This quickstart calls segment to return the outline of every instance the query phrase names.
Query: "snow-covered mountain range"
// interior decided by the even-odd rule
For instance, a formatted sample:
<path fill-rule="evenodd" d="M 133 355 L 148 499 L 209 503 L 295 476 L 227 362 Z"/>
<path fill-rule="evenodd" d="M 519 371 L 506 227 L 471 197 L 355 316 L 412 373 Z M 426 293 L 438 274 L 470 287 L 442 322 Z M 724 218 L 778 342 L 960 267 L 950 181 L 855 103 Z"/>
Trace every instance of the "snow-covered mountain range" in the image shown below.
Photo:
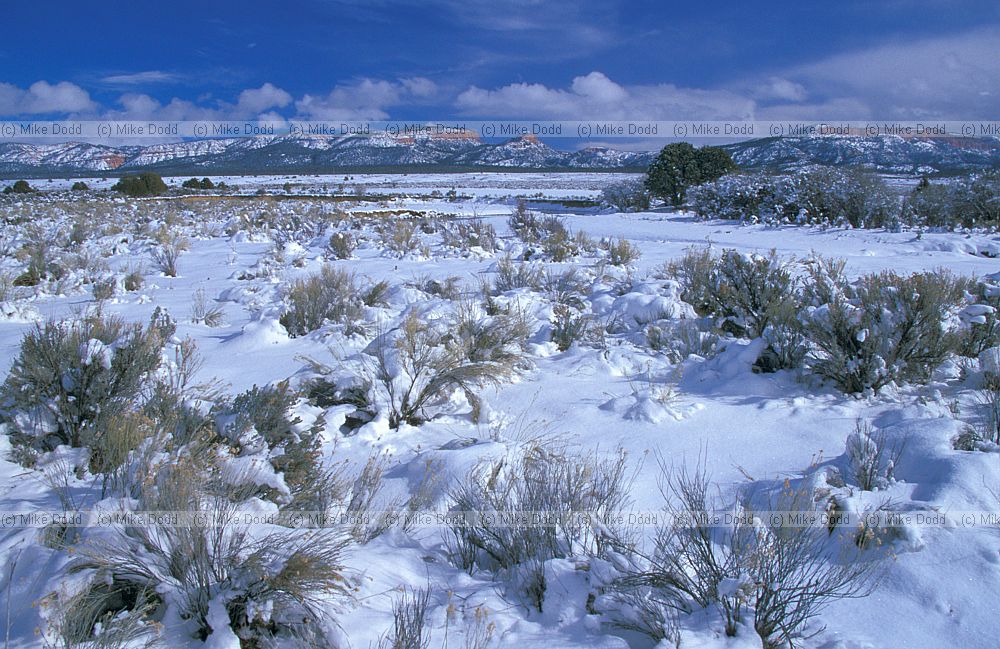
<path fill-rule="evenodd" d="M 305 173 L 322 171 L 405 168 L 468 168 L 641 170 L 647 166 L 655 154 L 651 152 L 629 152 L 600 147 L 591 147 L 573 151 L 559 151 L 530 135 L 497 144 L 485 143 L 477 137 L 395 137 L 384 135 L 341 137 L 317 135 L 286 135 L 223 139 L 199 140 L 141 146 L 109 146 L 72 142 L 53 144 L 0 143 L 0 175 L 82 175 L 97 172 L 120 173 L 149 170 L 165 173 L 265 173 L 288 172 Z"/>
<path fill-rule="evenodd" d="M 769 138 L 746 141 L 726 146 L 736 163 L 745 169 L 770 169 L 788 171 L 811 165 L 861 167 L 884 173 L 915 175 L 963 173 L 1000 167 L 1000 138 L 925 137 L 830 135 L 826 136 Z"/>
<path fill-rule="evenodd" d="M 382 134 L 363 137 L 353 136 L 293 135 L 197 140 L 141 146 L 112 146 L 75 142 L 48 144 L 0 143 L 0 174 L 10 177 L 73 176 L 106 172 L 111 175 L 150 170 L 166 174 L 206 174 L 309 173 L 374 170 L 550 169 L 642 171 L 656 155 L 651 151 L 624 151 L 603 147 L 589 147 L 573 151 L 557 150 L 531 135 L 499 143 L 484 143 L 476 134 L 459 137 L 395 137 Z M 885 173 L 924 174 L 958 173 L 1000 167 L 1000 138 L 910 137 L 867 137 L 848 135 L 756 139 L 725 146 L 744 169 L 791 170 L 811 165 L 858 166 Z"/>

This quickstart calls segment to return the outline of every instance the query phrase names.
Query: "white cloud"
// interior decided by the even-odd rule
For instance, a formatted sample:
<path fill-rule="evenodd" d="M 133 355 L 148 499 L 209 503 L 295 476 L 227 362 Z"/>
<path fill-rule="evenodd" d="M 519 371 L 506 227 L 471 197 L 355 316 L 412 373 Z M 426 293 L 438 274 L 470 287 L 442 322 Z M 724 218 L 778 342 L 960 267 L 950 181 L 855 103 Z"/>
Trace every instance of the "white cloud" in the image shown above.
<path fill-rule="evenodd" d="M 43 81 L 37 81 L 25 90 L 11 84 L 0 83 L 0 115 L 20 115 L 62 113 L 85 113 L 93 110 L 97 107 L 87 92 L 75 84 L 65 81 L 54 84 Z"/>
<path fill-rule="evenodd" d="M 128 85 L 169 82 L 177 80 L 178 76 L 174 74 L 156 70 L 106 76 L 100 80 L 104 83 L 114 85 Z"/>
<path fill-rule="evenodd" d="M 899 119 L 988 119 L 1000 112 L 1000 28 L 990 27 L 948 36 L 893 43 L 852 51 L 720 86 L 703 88 L 681 87 L 673 84 L 621 85 L 599 71 L 575 78 L 566 89 L 539 84 L 515 83 L 491 89 L 470 86 L 456 98 L 455 106 L 465 114 L 486 117 L 537 119 L 794 119 L 798 120 Z"/>
<path fill-rule="evenodd" d="M 954 35 L 884 45 L 840 54 L 782 71 L 781 77 L 807 90 L 810 97 L 821 97 L 845 107 L 852 101 L 861 111 L 857 117 L 904 119 L 936 118 L 945 119 L 990 119 L 1000 112 L 1000 95 L 996 90 L 1000 85 L 1000 28 L 990 27 Z M 820 120 L 826 116 L 817 114 Z"/>
<path fill-rule="evenodd" d="M 354 83 L 338 85 L 326 95 L 318 96 L 307 94 L 294 103 L 300 117 L 327 120 L 380 120 L 388 118 L 387 108 L 409 102 L 429 99 L 437 94 L 438 88 L 436 84 L 428 79 L 417 77 L 392 82 L 384 80 L 363 79 Z"/>
<path fill-rule="evenodd" d="M 292 103 L 292 95 L 270 83 L 264 83 L 260 88 L 243 90 L 239 95 L 236 108 L 238 112 L 257 114 L 272 108 L 282 108 Z"/>
<path fill-rule="evenodd" d="M 795 102 L 799 102 L 803 101 L 808 97 L 808 93 L 804 86 L 800 84 L 781 77 L 772 76 L 767 79 L 756 88 L 754 94 L 755 97 L 762 100 L 779 100 Z"/>
<path fill-rule="evenodd" d="M 266 121 L 273 121 L 274 112 L 270 109 L 285 107 L 292 103 L 292 95 L 270 83 L 264 83 L 261 87 L 243 90 L 238 96 L 237 103 L 219 102 L 213 107 L 209 107 L 175 97 L 165 104 L 146 94 L 136 93 L 125 93 L 117 100 L 122 109 L 108 111 L 104 116 L 109 119 L 160 120 L 234 120 L 255 119 L 266 116 Z"/>
<path fill-rule="evenodd" d="M 108 119 L 135 120 L 163 120 L 170 121 L 228 119 L 221 111 L 200 106 L 189 101 L 176 98 L 171 99 L 167 104 L 162 104 L 154 98 L 146 94 L 128 93 L 121 96 L 118 101 L 123 110 L 108 110 L 104 117 Z"/>
<path fill-rule="evenodd" d="M 468 115 L 532 119 L 601 119 L 614 120 L 637 119 L 739 119 L 752 117 L 755 106 L 753 99 L 728 90 L 685 88 L 670 84 L 623 86 L 613 81 L 601 72 L 596 71 L 573 79 L 569 89 L 550 88 L 541 84 L 515 83 L 493 90 L 486 90 L 473 86 L 461 93 L 456 100 L 457 107 Z"/>

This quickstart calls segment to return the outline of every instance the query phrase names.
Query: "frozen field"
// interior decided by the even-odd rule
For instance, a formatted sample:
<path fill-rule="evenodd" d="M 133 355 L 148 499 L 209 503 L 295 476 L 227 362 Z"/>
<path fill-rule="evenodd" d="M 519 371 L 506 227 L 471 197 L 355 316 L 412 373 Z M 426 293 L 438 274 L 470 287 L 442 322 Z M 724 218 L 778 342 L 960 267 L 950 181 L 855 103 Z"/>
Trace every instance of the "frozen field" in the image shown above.
<path fill-rule="evenodd" d="M 560 206 L 558 218 L 570 232 L 589 235 L 559 261 L 510 230 L 516 199 L 593 202 L 621 174 L 403 175 L 399 176 L 215 178 L 240 187 L 245 198 L 133 200 L 64 194 L 2 203 L 5 300 L 0 306 L 0 373 L 6 377 L 25 335 L 44 320 L 75 319 L 96 306 L 95 290 L 104 290 L 100 313 L 146 325 L 158 307 L 177 323 L 163 354 L 190 337 L 203 361 L 191 384 L 215 379 L 227 397 L 288 379 L 303 395 L 292 404 L 303 428 L 316 422 L 322 464 L 357 475 L 373 455 L 382 458 L 383 479 L 373 510 L 424 493 L 418 509 L 442 511 L 480 463 L 522 455 L 539 436 L 582 457 L 625 457 L 628 503 L 619 509 L 653 513 L 663 507 L 663 465 L 703 467 L 723 505 L 749 491 L 774 503 L 788 490 L 810 491 L 810 511 L 832 492 L 851 513 L 886 511 L 915 514 L 869 544 L 852 560 L 881 562 L 870 595 L 833 601 L 795 635 L 796 646 L 828 649 L 994 647 L 999 630 L 994 593 L 1000 592 L 1000 530 L 978 514 L 1000 511 L 1000 454 L 987 444 L 982 451 L 955 451 L 952 439 L 983 418 L 983 370 L 975 358 L 947 358 L 924 385 L 909 383 L 851 396 L 805 369 L 753 372 L 761 341 L 716 335 L 680 298 L 681 289 L 662 269 L 692 248 L 776 255 L 802 276 L 801 261 L 816 255 L 844 259 L 849 278 L 888 269 L 902 275 L 940 269 L 978 278 L 1000 272 L 1000 238 L 993 234 L 771 227 L 696 220 L 685 212 L 616 213 Z M 322 599 L 332 636 L 344 647 L 375 647 L 393 625 L 393 605 L 407 588 L 429 588 L 430 647 L 654 647 L 657 640 L 618 626 L 630 613 L 608 593 L 615 558 L 571 551 L 543 563 L 544 591 L 537 602 L 524 594 L 517 570 L 462 569 L 443 526 L 394 526 L 343 550 L 345 597 Z M 442 346 L 461 306 L 484 318 L 515 312 L 527 328 L 512 375 L 477 387 L 480 409 L 457 385 L 434 396 L 410 423 L 390 426 L 392 394 L 375 383 L 365 408 L 307 397 L 306 385 L 321 378 L 341 390 L 357 377 L 378 376 L 374 353 L 412 320 L 439 332 Z M 10 648 L 62 644 L 55 627 L 59 608 L 100 571 L 67 572 L 84 546 L 98 547 L 115 529 L 82 527 L 70 543 L 52 543 L 45 530 L 6 525 L 0 532 L 0 624 Z M 0 511 L 141 508 L 133 494 L 106 492 L 79 450 L 63 446 L 39 454 L 32 469 L 15 462 L 10 422 L 0 437 Z M 358 293 L 381 281 L 387 284 L 352 317 L 290 336 L 287 317 L 293 281 L 319 273 L 325 264 L 354 273 Z M 853 484 L 845 443 L 860 419 L 906 447 L 876 491 Z M 714 605 L 677 616 L 681 647 L 761 647 L 749 612 L 732 638 Z M 166 647 L 239 647 L 237 636 L 224 629 L 225 607 L 209 606 L 211 633 L 200 639 L 172 604 L 166 585 L 156 633 Z M 268 487 L 241 506 L 271 513 L 286 505 L 284 479 L 266 450 L 255 456 L 246 443 L 218 462 L 251 467 L 241 478 Z M 667 330 L 681 320 L 701 322 L 699 354 L 649 344 L 650 324 Z M 260 189 L 281 194 L 286 182 L 299 194 L 321 194 L 360 186 L 383 201 L 272 200 L 250 196 Z M 497 281 L 507 258 L 522 259 L 529 247 L 537 252 L 522 270 L 545 270 L 534 286 L 508 287 Z M 8 284 L 26 271 L 40 242 L 47 242 L 49 261 L 65 269 L 25 287 Z M 642 255 L 615 266 L 601 240 L 627 240 Z M 852 528 L 832 531 L 827 549 L 856 550 Z M 575 321 L 586 329 L 569 345 L 558 345 L 552 331 Z M 343 232 L 356 244 L 342 260 L 328 243 Z M 649 551 L 654 525 L 637 525 L 632 530 Z M 161 256 L 176 247 L 176 276 L 167 276 Z M 44 190 L 66 188 L 68 181 L 32 183 Z M 222 587 L 211 592 L 212 602 L 230 601 Z M 122 646 L 142 646 L 149 637 L 140 634 Z M 130 272 L 142 280 L 125 290 Z M 92 190 L 113 184 L 93 178 Z M 388 372 L 402 371 L 390 358 Z"/>

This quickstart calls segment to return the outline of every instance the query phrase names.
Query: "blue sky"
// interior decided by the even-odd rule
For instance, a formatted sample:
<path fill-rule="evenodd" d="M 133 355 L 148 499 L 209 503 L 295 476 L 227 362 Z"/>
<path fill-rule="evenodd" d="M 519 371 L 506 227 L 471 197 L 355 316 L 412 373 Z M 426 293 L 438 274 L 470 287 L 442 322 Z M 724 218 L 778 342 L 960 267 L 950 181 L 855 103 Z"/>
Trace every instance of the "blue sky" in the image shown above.
<path fill-rule="evenodd" d="M 481 117 L 536 119 L 1000 119 L 1000 3 L 902 0 L 826 2 L 775 0 L 771 2 L 543 2 L 499 0 L 372 1 L 290 0 L 279 3 L 188 1 L 156 2 L 24 2 L 7 8 L 0 48 L 0 117 L 111 117 L 179 119 L 221 118 L 430 119 Z"/>

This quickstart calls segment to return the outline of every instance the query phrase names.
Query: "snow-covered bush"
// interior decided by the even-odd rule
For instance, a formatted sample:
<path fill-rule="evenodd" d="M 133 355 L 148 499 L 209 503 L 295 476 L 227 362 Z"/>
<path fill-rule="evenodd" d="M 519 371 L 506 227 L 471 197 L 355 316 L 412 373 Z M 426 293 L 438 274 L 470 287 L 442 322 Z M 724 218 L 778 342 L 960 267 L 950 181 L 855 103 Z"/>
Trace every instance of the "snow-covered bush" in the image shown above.
<path fill-rule="evenodd" d="M 408 282 L 407 285 L 422 291 L 430 295 L 453 301 L 461 299 L 464 288 L 462 284 L 462 278 L 458 276 L 450 276 L 443 279 L 438 279 L 427 275 L 416 278 L 412 282 Z"/>
<path fill-rule="evenodd" d="M 528 210 L 522 200 L 517 205 L 508 220 L 509 227 L 522 241 L 530 246 L 538 246 L 540 251 L 529 247 L 526 257 L 533 252 L 540 252 L 546 257 L 558 262 L 566 260 L 579 254 L 592 246 L 588 238 L 573 234 L 557 216 L 540 216 Z"/>
<path fill-rule="evenodd" d="M 327 245 L 327 249 L 334 258 L 340 260 L 351 259 L 356 246 L 356 241 L 350 232 L 335 232 L 330 237 Z"/>
<path fill-rule="evenodd" d="M 790 175 L 732 174 L 692 189 L 690 195 L 694 211 L 703 218 L 718 218 L 751 222 L 841 224 L 857 227 L 888 227 L 897 222 L 900 212 L 899 203 L 879 177 L 857 170 L 846 170 L 831 168 L 817 168 Z"/>
<path fill-rule="evenodd" d="M 497 260 L 496 269 L 496 277 L 492 283 L 491 292 L 500 293 L 521 288 L 529 288 L 537 291 L 542 287 L 545 276 L 544 269 L 540 266 L 523 262 L 516 262 L 507 254 Z"/>
<path fill-rule="evenodd" d="M 560 351 L 566 351 L 576 343 L 584 340 L 590 330 L 591 320 L 586 314 L 580 313 L 578 309 L 564 303 L 557 303 L 553 308 L 553 318 L 551 332 L 551 339 Z"/>
<path fill-rule="evenodd" d="M 364 315 L 364 303 L 361 298 L 357 278 L 354 273 L 339 269 L 331 265 L 324 265 L 319 272 L 308 277 L 295 280 L 286 290 L 286 301 L 289 307 L 281 315 L 279 321 L 292 337 L 304 335 L 321 327 L 327 321 L 345 325 L 345 333 L 349 333 L 357 329 Z"/>
<path fill-rule="evenodd" d="M 602 247 L 608 251 L 608 263 L 614 266 L 632 266 L 641 256 L 641 251 L 633 244 L 623 237 L 616 239 L 610 239 L 602 242 Z"/>
<path fill-rule="evenodd" d="M 792 644 L 806 624 L 831 602 L 839 599 L 865 596 L 870 592 L 879 563 L 872 557 L 862 557 L 863 549 L 852 544 L 843 550 L 854 556 L 837 556 L 837 537 L 830 537 L 826 528 L 818 525 L 765 524 L 749 506 L 725 509 L 709 494 L 717 489 L 700 470 L 694 473 L 664 468 L 663 491 L 667 500 L 666 523 L 657 529 L 651 554 L 635 551 L 631 564 L 612 585 L 611 603 L 623 604 L 624 622 L 637 630 L 670 635 L 661 625 L 673 623 L 669 613 L 686 614 L 710 607 L 717 607 L 724 621 L 726 635 L 738 635 L 742 626 L 750 619 L 765 648 L 771 649 Z M 720 512 L 729 511 L 731 523 L 717 523 Z"/>
<path fill-rule="evenodd" d="M 794 205 L 786 205 L 786 201 L 790 194 L 790 181 L 788 177 L 763 174 L 745 174 L 740 173 L 726 175 L 714 181 L 690 189 L 688 195 L 691 207 L 698 216 L 705 219 L 714 218 L 747 222 L 775 223 L 794 219 L 799 215 Z"/>
<path fill-rule="evenodd" d="M 130 292 L 139 290 L 143 287 L 145 280 L 144 270 L 138 266 L 126 268 L 122 283 L 123 289 Z"/>
<path fill-rule="evenodd" d="M 99 302 L 111 299 L 115 294 L 117 286 L 117 279 L 113 276 L 109 277 L 101 278 L 93 282 L 92 290 L 95 301 Z"/>
<path fill-rule="evenodd" d="M 586 299 L 591 283 L 589 277 L 575 268 L 571 268 L 562 272 L 546 271 L 543 276 L 543 289 L 549 300 L 556 304 L 567 305 L 582 310 L 586 304 Z"/>
<path fill-rule="evenodd" d="M 414 311 L 410 311 L 398 328 L 388 331 L 380 331 L 366 351 L 366 378 L 376 393 L 375 403 L 381 402 L 387 408 L 390 428 L 397 429 L 404 423 L 417 425 L 426 419 L 426 409 L 435 401 L 443 398 L 455 390 L 461 390 L 471 407 L 473 420 L 478 421 L 482 403 L 476 391 L 487 385 L 497 385 L 515 375 L 519 354 L 513 353 L 509 344 L 491 347 L 487 360 L 470 360 L 469 353 L 484 353 L 484 343 L 456 338 L 449 330 L 454 323 L 427 322 Z"/>
<path fill-rule="evenodd" d="M 985 450 L 996 450 L 1000 443 L 1000 384 L 996 379 L 996 375 L 986 370 L 989 374 L 985 377 L 983 389 L 979 391 L 976 404 L 981 414 L 973 424 L 966 425 L 960 434 L 955 438 L 953 446 L 958 450 L 970 451 Z M 993 354 L 996 350 L 988 350 L 985 354 Z"/>
<path fill-rule="evenodd" d="M 706 358 L 711 357 L 715 352 L 720 340 L 718 335 L 709 331 L 705 331 L 696 320 L 682 318 L 677 320 L 663 320 L 647 326 L 644 331 L 647 343 L 650 349 L 666 353 L 671 362 L 681 362 L 694 355 Z"/>
<path fill-rule="evenodd" d="M 39 224 L 34 223 L 25 228 L 24 243 L 20 250 L 15 254 L 18 258 L 27 261 L 27 268 L 13 280 L 14 286 L 36 286 L 44 280 L 58 280 L 65 276 L 66 270 L 61 263 L 58 249 L 49 232 Z"/>
<path fill-rule="evenodd" d="M 209 411 L 221 398 L 221 387 L 215 379 L 197 383 L 194 377 L 201 369 L 204 362 L 193 339 L 186 338 L 172 345 L 173 349 L 166 354 L 166 361 L 152 378 L 145 390 L 141 413 L 155 424 L 157 430 L 171 437 L 175 445 L 182 446 L 191 442 L 213 437 L 215 426 Z"/>
<path fill-rule="evenodd" d="M 885 271 L 862 277 L 846 291 L 834 295 L 829 303 L 811 309 L 804 325 L 808 337 L 818 350 L 817 359 L 811 364 L 814 371 L 838 384 L 841 389 L 849 393 L 877 390 L 888 383 L 908 381 L 924 382 L 954 347 L 954 338 L 946 329 L 946 320 L 963 302 L 963 282 L 945 271 L 920 273 L 904 277 Z"/>
<path fill-rule="evenodd" d="M 707 250 L 688 250 L 683 258 L 667 265 L 662 273 L 677 279 L 683 287 L 682 298 L 694 307 L 699 314 L 714 317 L 719 328 L 739 336 L 755 338 L 766 334 L 770 346 L 762 369 L 773 370 L 800 366 L 805 349 L 796 318 L 800 299 L 799 284 L 788 263 L 780 260 L 773 251 L 767 256 L 740 253 L 734 250 L 725 250 L 717 257 Z"/>
<path fill-rule="evenodd" d="M 683 289 L 681 295 L 682 299 L 693 307 L 698 314 L 704 316 L 712 313 L 716 302 L 714 295 L 715 273 L 714 267 L 716 259 L 711 250 L 707 248 L 689 248 L 681 259 L 668 262 L 658 272 L 657 277 L 675 279 L 680 283 Z"/>
<path fill-rule="evenodd" d="M 535 213 L 528 210 L 527 205 L 523 200 L 519 200 L 508 219 L 508 226 L 520 239 L 526 243 L 536 243 L 542 239 L 543 233 L 543 219 Z"/>
<path fill-rule="evenodd" d="M 6 419 L 13 425 L 18 443 L 49 449 L 60 443 L 76 447 L 98 445 L 110 419 L 125 412 L 139 401 L 143 387 L 160 364 L 163 345 L 174 330 L 170 324 L 165 330 L 155 325 L 157 314 L 145 330 L 141 324 L 128 324 L 121 318 L 93 313 L 71 322 L 48 322 L 37 325 L 23 337 L 19 353 L 2 388 Z"/>
<path fill-rule="evenodd" d="M 903 443 L 891 441 L 883 431 L 874 428 L 868 423 L 858 420 L 854 431 L 848 436 L 845 446 L 851 472 L 858 486 L 865 491 L 884 489 L 893 481 L 895 468 L 903 452 Z"/>
<path fill-rule="evenodd" d="M 401 257 L 420 248 L 421 242 L 416 223 L 410 220 L 397 218 L 377 228 L 382 242 L 387 249 Z"/>
<path fill-rule="evenodd" d="M 868 228 L 885 227 L 894 227 L 898 220 L 900 209 L 899 200 L 892 194 L 883 180 L 877 176 L 857 169 L 820 168 L 793 176 L 793 194 L 788 204 L 797 207 L 796 211 L 804 221 L 812 223 L 848 224 L 854 227 Z"/>
<path fill-rule="evenodd" d="M 177 512 L 188 520 L 176 525 L 167 517 L 159 518 L 146 525 L 116 527 L 108 536 L 81 547 L 71 570 L 95 572 L 84 591 L 88 608 L 67 611 L 78 618 L 70 625 L 75 637 L 66 639 L 82 643 L 123 623 L 155 629 L 154 611 L 187 622 L 192 637 L 224 643 L 264 646 L 329 642 L 324 636 L 331 623 L 329 610 L 331 599 L 346 598 L 349 594 L 341 557 L 348 540 L 335 530 L 281 531 L 258 535 L 237 522 L 238 504 L 221 496 L 209 497 L 205 471 L 182 461 L 162 469 L 156 480 L 145 486 L 138 502 L 143 511 Z"/>
<path fill-rule="evenodd" d="M 1000 344 L 1000 287 L 991 281 L 978 281 L 970 280 L 966 288 L 970 304 L 963 309 L 959 315 L 963 322 L 963 328 L 960 332 L 957 351 L 963 356 L 977 359 L 983 352 Z"/>
<path fill-rule="evenodd" d="M 188 239 L 178 232 L 164 229 L 159 237 L 160 243 L 151 249 L 151 257 L 154 265 L 168 277 L 177 277 L 177 262 L 182 252 L 188 250 L 190 246 Z"/>
<path fill-rule="evenodd" d="M 477 304 L 469 302 L 459 303 L 453 329 L 456 342 L 461 346 L 465 359 L 472 363 L 494 362 L 517 367 L 523 365 L 526 361 L 524 350 L 528 336 L 532 333 L 527 317 L 522 311 L 513 306 L 495 315 L 485 315 Z"/>
<path fill-rule="evenodd" d="M 608 514 L 620 511 L 627 502 L 628 479 L 625 454 L 621 451 L 607 458 L 580 454 L 552 440 L 539 439 L 504 457 L 482 463 L 471 471 L 467 479 L 456 486 L 451 495 L 454 502 L 452 510 L 461 522 L 451 528 L 453 553 L 463 569 L 471 570 L 476 567 L 493 572 L 505 571 L 518 582 L 532 603 L 540 610 L 545 590 L 543 563 L 549 559 L 602 554 L 606 547 L 601 522 L 609 519 Z M 531 520 L 533 516 L 545 515 L 546 521 Z M 517 521 L 532 521 L 522 525 Z"/>
<path fill-rule="evenodd" d="M 797 283 L 785 262 L 781 261 L 773 250 L 769 256 L 743 254 L 733 250 L 725 250 L 713 266 L 712 289 L 709 295 L 712 305 L 712 314 L 723 319 L 723 328 L 733 329 L 737 333 L 752 338 L 760 336 L 768 327 L 794 309 L 797 299 Z"/>
<path fill-rule="evenodd" d="M 651 196 L 642 179 L 629 179 L 619 182 L 610 184 L 602 190 L 602 202 L 622 212 L 647 210 L 650 206 Z"/>
<path fill-rule="evenodd" d="M 321 463 L 319 434 L 324 423 L 320 417 L 307 427 L 292 411 L 299 398 L 286 380 L 263 388 L 256 386 L 234 398 L 231 403 L 219 404 L 216 408 L 216 418 L 220 428 L 219 433 L 231 448 L 237 460 L 234 471 L 246 465 L 245 474 L 233 476 L 233 480 L 247 480 L 264 495 L 282 504 L 291 505 L 303 510 L 310 510 L 312 506 L 329 501 L 331 497 L 326 491 L 336 486 L 336 481 L 330 480 Z M 266 476 L 260 475 L 261 467 L 253 465 L 253 457 L 262 454 L 272 467 Z M 246 463 L 239 463 L 239 458 L 245 459 Z"/>
<path fill-rule="evenodd" d="M 470 219 L 456 219 L 445 222 L 442 232 L 443 243 L 447 246 L 463 251 L 468 251 L 476 247 L 488 252 L 494 252 L 498 246 L 498 239 L 497 234 L 493 226 L 479 218 Z"/>
<path fill-rule="evenodd" d="M 910 193 L 904 202 L 903 213 L 904 220 L 911 225 L 922 227 L 937 228 L 953 228 L 963 223 L 961 205 L 962 199 L 960 187 L 956 184 L 938 184 L 922 183 Z"/>
<path fill-rule="evenodd" d="M 379 642 L 378 649 L 428 649 L 430 645 L 430 631 L 427 618 L 429 610 L 430 596 L 430 588 L 426 588 L 418 590 L 404 590 L 400 596 L 393 601 L 393 626 L 391 631 L 381 637 Z"/>

